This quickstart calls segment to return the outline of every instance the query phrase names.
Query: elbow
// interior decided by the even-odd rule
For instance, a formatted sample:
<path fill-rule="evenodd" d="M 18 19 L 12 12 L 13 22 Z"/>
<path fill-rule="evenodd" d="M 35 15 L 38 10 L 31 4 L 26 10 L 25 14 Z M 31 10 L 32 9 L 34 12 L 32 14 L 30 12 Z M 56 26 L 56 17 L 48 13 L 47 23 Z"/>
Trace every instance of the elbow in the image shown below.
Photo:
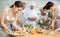
<path fill-rule="evenodd" d="M 3 25 L 5 23 L 2 21 L 0 21 L 0 24 Z"/>

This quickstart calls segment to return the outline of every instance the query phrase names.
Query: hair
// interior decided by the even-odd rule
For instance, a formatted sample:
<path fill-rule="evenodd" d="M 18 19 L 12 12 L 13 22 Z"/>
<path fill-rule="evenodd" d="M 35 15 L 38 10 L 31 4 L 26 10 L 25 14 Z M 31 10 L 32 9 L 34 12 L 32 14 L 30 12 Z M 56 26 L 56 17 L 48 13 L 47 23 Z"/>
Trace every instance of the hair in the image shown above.
<path fill-rule="evenodd" d="M 27 4 L 24 2 L 22 2 L 22 4 Z"/>
<path fill-rule="evenodd" d="M 43 8 L 43 9 L 47 9 L 48 11 L 52 6 L 53 8 L 54 3 L 49 1 Z"/>
<path fill-rule="evenodd" d="M 16 7 L 23 7 L 22 2 L 20 1 L 15 1 L 15 3 L 9 7 L 11 8 L 15 6 Z"/>

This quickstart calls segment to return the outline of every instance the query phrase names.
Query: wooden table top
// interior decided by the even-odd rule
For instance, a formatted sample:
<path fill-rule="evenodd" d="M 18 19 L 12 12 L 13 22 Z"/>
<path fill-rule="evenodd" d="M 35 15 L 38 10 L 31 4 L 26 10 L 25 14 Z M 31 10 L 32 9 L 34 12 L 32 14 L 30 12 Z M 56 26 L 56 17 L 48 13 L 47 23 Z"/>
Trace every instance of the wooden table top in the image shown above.
<path fill-rule="evenodd" d="M 60 33 L 49 34 L 37 33 L 32 34 L 31 33 L 27 34 L 22 36 L 22 35 L 10 36 L 13 37 L 60 37 Z"/>

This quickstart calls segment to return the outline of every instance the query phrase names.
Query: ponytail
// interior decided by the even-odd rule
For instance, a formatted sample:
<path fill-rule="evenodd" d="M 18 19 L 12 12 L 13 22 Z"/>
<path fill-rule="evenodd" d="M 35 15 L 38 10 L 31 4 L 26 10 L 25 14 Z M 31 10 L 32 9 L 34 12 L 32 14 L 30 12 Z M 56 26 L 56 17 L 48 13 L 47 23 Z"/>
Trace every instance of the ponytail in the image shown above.
<path fill-rule="evenodd" d="M 10 8 L 11 8 L 15 5 L 11 5 Z"/>

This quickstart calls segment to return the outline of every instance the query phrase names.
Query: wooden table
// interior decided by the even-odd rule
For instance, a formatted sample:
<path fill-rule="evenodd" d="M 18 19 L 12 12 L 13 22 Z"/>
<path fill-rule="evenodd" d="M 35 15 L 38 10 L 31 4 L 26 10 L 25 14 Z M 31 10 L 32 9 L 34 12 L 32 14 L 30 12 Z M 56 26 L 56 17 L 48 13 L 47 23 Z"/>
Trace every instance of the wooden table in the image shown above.
<path fill-rule="evenodd" d="M 16 36 L 9 36 L 12 37 L 60 37 L 60 33 L 48 34 L 37 33 L 33 34 L 29 33 L 30 34 L 27 34 L 23 36 L 18 35 Z"/>

